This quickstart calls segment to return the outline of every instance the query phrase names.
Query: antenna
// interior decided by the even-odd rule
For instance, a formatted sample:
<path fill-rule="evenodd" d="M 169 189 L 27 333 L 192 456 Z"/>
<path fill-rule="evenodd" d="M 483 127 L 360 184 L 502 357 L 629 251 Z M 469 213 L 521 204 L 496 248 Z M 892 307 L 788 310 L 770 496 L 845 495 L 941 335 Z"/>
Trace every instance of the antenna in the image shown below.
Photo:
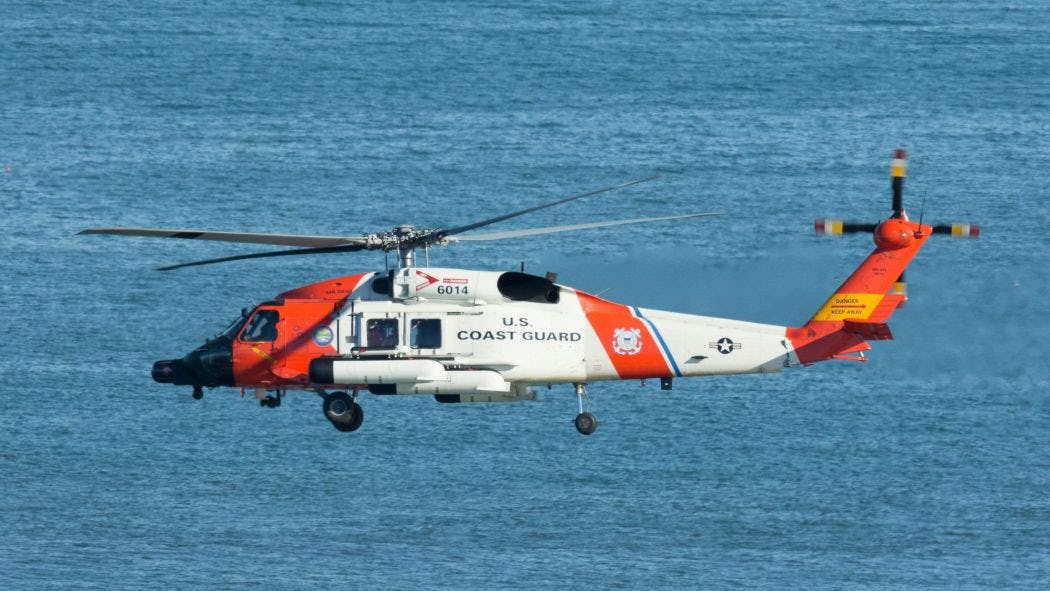
<path fill-rule="evenodd" d="M 924 234 L 922 230 L 922 225 L 924 214 L 925 205 L 926 197 L 926 192 L 924 191 L 920 209 L 919 224 L 919 229 L 915 233 L 915 237 L 921 238 Z"/>

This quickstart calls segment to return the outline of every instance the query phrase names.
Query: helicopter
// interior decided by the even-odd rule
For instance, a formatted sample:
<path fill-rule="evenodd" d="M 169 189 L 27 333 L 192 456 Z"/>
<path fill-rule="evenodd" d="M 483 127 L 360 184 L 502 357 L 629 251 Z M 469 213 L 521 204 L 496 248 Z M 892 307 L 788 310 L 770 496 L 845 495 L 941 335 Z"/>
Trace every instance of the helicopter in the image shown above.
<path fill-rule="evenodd" d="M 886 321 L 906 299 L 902 273 L 932 234 L 978 237 L 978 227 L 934 226 L 909 220 L 902 203 L 905 152 L 897 150 L 891 168 L 894 213 L 874 225 L 819 219 L 814 226 L 823 234 L 871 233 L 875 248 L 800 328 L 648 309 L 616 303 L 557 282 L 556 275 L 418 266 L 417 250 L 468 241 L 495 240 L 613 226 L 706 217 L 719 214 L 711 212 L 479 233 L 473 231 L 542 209 L 651 181 L 657 177 L 640 178 L 458 226 L 425 229 L 403 224 L 389 231 L 350 236 L 322 236 L 180 229 L 113 227 L 87 228 L 78 234 L 105 234 L 273 245 L 296 248 L 234 255 L 160 267 L 161 271 L 248 259 L 376 250 L 396 254 L 397 267 L 336 277 L 297 287 L 242 312 L 227 328 L 181 358 L 155 361 L 150 374 L 156 382 L 191 387 L 193 398 L 201 399 L 204 388 L 231 387 L 254 391 L 262 407 L 277 407 L 289 390 L 312 391 L 322 398 L 322 413 L 338 431 L 353 432 L 364 423 L 360 395 L 430 395 L 440 403 L 496 403 L 535 400 L 537 387 L 572 383 L 577 400 L 576 430 L 585 436 L 594 433 L 599 423 L 589 407 L 588 384 L 612 380 L 659 380 L 661 389 L 671 389 L 674 378 L 751 373 L 771 373 L 828 360 L 866 361 L 871 341 L 893 339 Z"/>

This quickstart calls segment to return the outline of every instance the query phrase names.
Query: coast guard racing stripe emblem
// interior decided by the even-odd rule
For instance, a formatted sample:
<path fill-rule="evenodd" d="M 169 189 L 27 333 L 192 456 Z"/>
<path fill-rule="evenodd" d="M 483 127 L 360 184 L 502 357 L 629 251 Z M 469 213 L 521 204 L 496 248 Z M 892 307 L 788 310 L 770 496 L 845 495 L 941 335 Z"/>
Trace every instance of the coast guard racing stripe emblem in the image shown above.
<path fill-rule="evenodd" d="M 634 355 L 640 352 L 642 348 L 641 330 L 637 328 L 618 328 L 614 330 L 613 349 L 618 355 Z"/>

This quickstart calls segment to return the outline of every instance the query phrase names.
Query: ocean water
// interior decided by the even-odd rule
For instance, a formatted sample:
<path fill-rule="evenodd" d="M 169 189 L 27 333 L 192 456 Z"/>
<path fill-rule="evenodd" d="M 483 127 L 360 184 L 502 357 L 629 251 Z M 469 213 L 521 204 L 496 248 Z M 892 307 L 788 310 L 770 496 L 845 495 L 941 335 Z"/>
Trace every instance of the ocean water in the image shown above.
<path fill-rule="evenodd" d="M 0 7 L 0 291 L 7 318 L 0 329 L 0 589 L 254 588 L 466 589 L 695 588 L 918 589 L 1042 588 L 1050 578 L 1050 371 L 1047 358 L 1050 227 L 1050 6 L 1043 2 L 973 3 L 553 2 L 5 2 Z M 813 217 L 876 220 L 889 214 L 888 159 L 898 145 L 910 151 L 905 203 L 930 221 L 981 223 L 980 241 L 932 240 L 909 270 L 911 301 L 892 320 L 896 341 L 876 344 L 868 364 L 828 363 L 775 375 L 678 380 L 670 393 L 634 382 L 592 384 L 589 392 L 601 426 L 591 438 L 575 433 L 572 387 L 556 386 L 535 403 L 441 406 L 428 398 L 364 397 L 365 425 L 350 436 L 331 429 L 312 394 L 292 393 L 280 409 L 264 409 L 232 389 L 208 391 L 202 401 L 148 377 L 152 360 L 182 356 L 250 303 L 321 278 L 383 268 L 374 253 L 260 260 L 158 273 L 155 266 L 249 251 L 239 246 L 73 235 L 88 226 L 157 226 L 352 235 L 401 225 L 454 226 L 547 200 L 653 174 L 660 180 L 540 212 L 492 230 L 711 210 L 721 217 L 433 249 L 435 266 L 558 272 L 560 281 L 628 304 L 783 324 L 802 324 L 871 248 L 866 237 L 814 237 Z"/>

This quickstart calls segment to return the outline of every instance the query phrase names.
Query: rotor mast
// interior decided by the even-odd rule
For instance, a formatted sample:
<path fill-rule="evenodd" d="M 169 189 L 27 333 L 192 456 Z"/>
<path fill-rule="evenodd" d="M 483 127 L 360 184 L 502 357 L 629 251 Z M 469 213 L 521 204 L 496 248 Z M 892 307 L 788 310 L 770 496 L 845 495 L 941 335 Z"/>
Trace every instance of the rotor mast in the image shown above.
<path fill-rule="evenodd" d="M 414 267 L 416 259 L 415 254 L 416 244 L 411 241 L 406 241 L 400 240 L 404 237 L 413 236 L 415 229 L 413 225 L 402 225 L 395 228 L 394 233 L 398 240 L 397 248 L 399 257 L 400 269 Z"/>

